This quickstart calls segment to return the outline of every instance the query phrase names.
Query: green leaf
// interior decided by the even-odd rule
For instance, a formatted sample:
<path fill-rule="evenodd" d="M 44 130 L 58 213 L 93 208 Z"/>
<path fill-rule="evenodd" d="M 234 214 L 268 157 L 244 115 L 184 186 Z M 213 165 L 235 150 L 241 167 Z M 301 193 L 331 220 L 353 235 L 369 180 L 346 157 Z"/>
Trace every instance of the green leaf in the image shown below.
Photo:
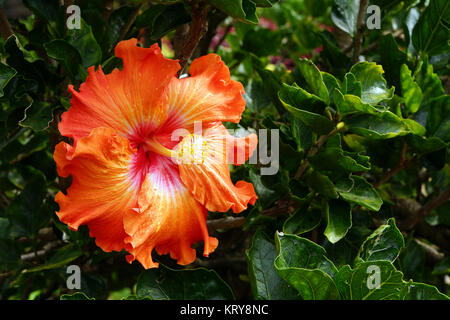
<path fill-rule="evenodd" d="M 430 100 L 437 99 L 435 98 L 446 94 L 441 80 L 435 72 L 432 64 L 428 64 L 428 60 L 426 56 L 425 58 L 419 61 L 419 65 L 414 73 L 414 77 L 416 81 L 419 85 L 422 90 L 423 96 L 423 103 L 428 103 Z"/>
<path fill-rule="evenodd" d="M 19 123 L 20 126 L 32 128 L 35 131 L 41 131 L 48 128 L 49 124 L 53 118 L 53 109 L 49 104 L 44 102 L 34 101 L 30 106 L 25 109 L 25 115 L 23 119 Z"/>
<path fill-rule="evenodd" d="M 450 130 L 449 126 L 450 120 L 450 95 L 443 95 L 436 98 L 430 99 L 426 105 L 428 112 L 426 122 L 426 127 L 429 134 L 439 138 L 446 142 L 450 141 Z"/>
<path fill-rule="evenodd" d="M 353 270 L 347 265 L 342 267 L 336 276 L 336 285 L 343 298 L 349 300 L 448 300 L 449 298 L 438 291 L 435 287 L 420 283 L 410 282 L 406 282 L 402 279 L 403 275 L 399 270 L 398 272 L 390 261 L 382 260 L 374 261 L 363 262 L 357 265 Z M 374 281 L 377 277 L 379 281 L 378 287 Z"/>
<path fill-rule="evenodd" d="M 341 197 L 345 200 L 354 203 L 358 204 L 368 209 L 373 211 L 377 211 L 380 209 L 383 202 L 381 198 L 371 184 L 367 182 L 364 178 L 360 176 L 353 175 L 348 179 L 336 181 L 336 189 Z"/>
<path fill-rule="evenodd" d="M 322 174 L 315 170 L 307 173 L 304 177 L 306 184 L 314 190 L 319 193 L 329 198 L 335 199 L 339 198 L 334 185 L 330 179 L 326 175 Z"/>
<path fill-rule="evenodd" d="M 268 29 L 258 29 L 256 30 L 249 30 L 245 35 L 243 41 L 243 49 L 253 53 L 259 57 L 263 57 L 271 55 L 277 53 L 281 44 L 282 37 L 282 33 L 278 32 Z"/>
<path fill-rule="evenodd" d="M 284 112 L 283 106 L 279 98 L 278 93 L 281 87 L 279 77 L 271 71 L 264 68 L 261 63 L 256 57 L 257 56 L 252 55 L 252 59 L 251 60 L 253 65 L 255 69 L 258 73 L 262 80 L 263 85 L 265 90 L 267 94 L 271 99 L 280 114 Z"/>
<path fill-rule="evenodd" d="M 81 292 L 75 292 L 77 293 L 69 294 L 64 294 L 60 296 L 60 300 L 96 300 L 93 298 L 89 298 L 85 293 Z"/>
<path fill-rule="evenodd" d="M 402 121 L 410 132 L 416 135 L 420 136 L 424 136 L 426 133 L 426 128 L 424 127 L 414 120 L 410 119 L 402 119 Z"/>
<path fill-rule="evenodd" d="M 353 132 L 367 138 L 376 139 L 389 139 L 397 136 L 401 136 L 410 133 L 410 130 L 401 118 L 388 111 L 377 114 L 357 114 L 346 117 L 345 122 L 346 126 L 350 132 Z"/>
<path fill-rule="evenodd" d="M 381 226 L 372 233 L 363 243 L 358 253 L 356 260 L 359 261 L 366 261 L 387 260 L 394 262 L 397 258 L 401 249 L 405 246 L 403 236 L 396 226 L 394 218 L 390 218 L 387 222 L 387 224 Z"/>
<path fill-rule="evenodd" d="M 408 135 L 407 138 L 408 144 L 414 151 L 419 153 L 424 154 L 436 151 L 441 149 L 447 146 L 447 144 L 439 138 L 436 137 L 424 138 L 420 136 L 416 135 Z"/>
<path fill-rule="evenodd" d="M 319 97 L 328 105 L 330 102 L 328 90 L 325 84 L 321 73 L 311 60 L 305 59 L 300 59 L 298 66 L 299 69 L 310 88 L 313 94 Z"/>
<path fill-rule="evenodd" d="M 406 286 L 403 294 L 405 295 L 401 298 L 404 300 L 450 300 L 450 298 L 440 292 L 436 287 L 427 284 L 421 283 L 417 283 L 413 282 Z"/>
<path fill-rule="evenodd" d="M 323 46 L 323 49 L 320 53 L 321 58 L 326 61 L 330 69 L 333 70 L 336 75 L 339 76 L 343 75 L 349 68 L 351 63 L 349 58 L 339 47 L 332 34 L 327 31 L 325 31 L 318 34 Z"/>
<path fill-rule="evenodd" d="M 324 249 L 309 240 L 292 235 L 276 233 L 276 243 L 279 254 L 275 260 L 275 268 L 279 275 L 296 289 L 304 300 L 333 300 L 340 299 L 339 293 L 333 280 L 334 275 L 338 272 L 331 261 L 326 258 Z"/>
<path fill-rule="evenodd" d="M 340 172 L 338 171 L 357 172 L 370 170 L 370 166 L 369 157 L 357 154 L 357 153 L 346 152 L 342 149 L 339 135 L 336 135 L 337 144 L 333 145 L 329 144 L 333 138 L 329 138 L 328 142 L 312 157 L 310 158 L 310 162 L 313 167 L 318 170 L 325 171 Z"/>
<path fill-rule="evenodd" d="M 401 271 L 404 273 L 404 279 L 406 280 L 411 279 L 415 281 L 422 281 L 424 277 L 425 264 L 426 260 L 426 254 L 424 248 L 420 245 L 417 242 L 411 235 L 407 241 L 404 248 L 402 249 L 398 258 L 396 259 Z"/>
<path fill-rule="evenodd" d="M 370 104 L 366 103 L 363 103 L 360 97 L 351 94 L 347 94 L 343 95 L 339 90 L 335 89 L 333 96 L 334 104 L 336 105 L 339 115 L 343 116 L 354 113 L 364 113 L 379 114 L 379 110 Z"/>
<path fill-rule="evenodd" d="M 59 0 L 23 0 L 23 4 L 37 16 L 41 19 L 49 24 L 51 28 L 50 31 L 54 36 L 60 35 L 63 31 L 65 20 L 66 15 L 64 11 L 64 6 L 61 6 Z"/>
<path fill-rule="evenodd" d="M 324 232 L 324 234 L 328 239 L 331 243 L 335 243 L 342 239 L 346 235 L 352 224 L 351 210 L 351 206 L 347 202 L 340 200 L 329 200 L 328 202 L 324 202 L 323 211 L 324 209 L 327 219 L 327 226 Z"/>
<path fill-rule="evenodd" d="M 405 100 L 405 104 L 410 113 L 414 113 L 418 111 L 422 100 L 422 91 L 417 83 L 416 83 L 411 75 L 411 72 L 407 66 L 407 65 L 403 64 L 400 71 L 400 77 L 402 89 L 402 94 Z"/>
<path fill-rule="evenodd" d="M 341 29 L 353 37 L 355 35 L 357 27 L 357 19 L 359 8 L 360 1 L 356 0 L 335 0 L 334 3 L 331 14 L 332 21 Z"/>
<path fill-rule="evenodd" d="M 185 6 L 181 3 L 177 3 L 170 5 L 151 5 L 150 8 L 143 12 L 136 20 L 136 26 L 140 28 L 149 27 L 150 38 L 153 42 L 158 40 L 168 33 L 174 30 L 179 26 L 191 22 L 191 15 L 186 11 Z"/>
<path fill-rule="evenodd" d="M 8 83 L 17 73 L 14 69 L 2 63 L 0 63 L 0 98 L 3 97 L 4 93 L 4 91 L 3 90 Z"/>
<path fill-rule="evenodd" d="M 81 256 L 84 252 L 78 246 L 73 243 L 70 244 L 58 249 L 48 260 L 45 264 L 34 268 L 29 269 L 27 272 L 36 272 L 40 271 L 53 269 L 62 267 L 67 265 L 74 260 Z"/>
<path fill-rule="evenodd" d="M 109 32 L 105 32 L 104 46 L 106 46 L 106 52 L 110 52 L 118 41 L 120 40 L 120 37 L 130 18 L 136 9 L 130 6 L 123 6 L 110 13 L 106 27 Z"/>
<path fill-rule="evenodd" d="M 63 40 L 57 39 L 43 45 L 49 57 L 62 62 L 66 71 L 73 80 L 76 76 L 79 70 L 79 66 L 82 61 L 80 54 L 77 49 L 67 42 Z"/>
<path fill-rule="evenodd" d="M 449 41 L 450 37 L 450 31 L 448 25 L 450 18 L 450 2 L 447 0 L 434 0 L 429 2 L 429 5 L 421 15 L 414 28 L 412 34 L 412 42 L 415 48 L 421 53 L 427 53 L 431 55 L 434 55 L 446 52 L 450 49 Z"/>
<path fill-rule="evenodd" d="M 305 124 L 320 134 L 325 134 L 331 131 L 334 127 L 333 122 L 324 116 L 310 111 L 304 110 L 304 108 L 308 108 L 308 110 L 315 109 L 319 110 L 320 106 L 324 104 L 321 99 L 314 95 L 312 95 L 300 88 L 287 85 L 288 84 L 284 84 L 278 94 L 281 101 L 286 110 L 290 112 L 292 115 L 300 120 Z"/>
<path fill-rule="evenodd" d="M 265 91 L 262 82 L 251 78 L 249 82 L 245 88 L 245 92 L 243 96 L 246 101 L 246 108 L 250 109 L 253 112 L 259 112 L 270 105 L 271 101 L 270 98 Z"/>
<path fill-rule="evenodd" d="M 286 233 L 299 235 L 310 231 L 316 228 L 320 224 L 322 217 L 320 210 L 313 209 L 309 210 L 305 207 L 302 207 L 295 210 L 285 221 L 283 227 L 283 231 Z"/>
<path fill-rule="evenodd" d="M 400 81 L 400 67 L 407 61 L 407 57 L 406 53 L 399 49 L 398 45 L 392 34 L 388 34 L 380 38 L 380 61 L 383 67 L 386 72 L 385 77 L 388 83 L 389 84 L 394 86 L 397 88 L 401 88 Z"/>
<path fill-rule="evenodd" d="M 207 1 L 217 8 L 234 18 L 240 21 L 249 23 L 258 24 L 258 19 L 256 15 L 256 5 L 254 1 L 246 0 L 231 0 L 227 1 L 219 0 L 209 0 Z"/>
<path fill-rule="evenodd" d="M 399 300 L 403 295 L 403 291 L 405 287 L 405 283 L 402 279 L 402 273 L 396 270 L 390 261 L 370 261 L 359 263 L 353 271 L 347 267 L 340 269 L 336 279 L 336 284 L 345 299 L 350 300 Z M 379 268 L 379 286 L 375 286 L 370 277 L 374 275 L 374 271 L 371 271 L 371 268 Z"/>
<path fill-rule="evenodd" d="M 274 266 L 274 261 L 277 255 L 277 251 L 275 245 L 268 240 L 264 233 L 259 229 L 255 234 L 252 245 L 247 253 L 247 257 L 249 268 L 250 283 L 252 288 L 254 298 L 258 300 L 273 300 L 294 299 L 298 299 L 298 293 L 281 278 L 277 273 Z"/>
<path fill-rule="evenodd" d="M 358 81 L 353 73 L 346 73 L 345 76 L 344 81 L 342 85 L 342 92 L 345 94 L 350 94 L 359 97 L 361 97 L 362 93 L 362 86 L 360 81 Z"/>
<path fill-rule="evenodd" d="M 361 84 L 362 91 L 361 98 L 362 102 L 372 104 L 376 104 L 384 100 L 387 100 L 393 98 L 394 88 L 388 89 L 386 81 L 383 76 L 384 71 L 381 65 L 377 65 L 376 63 L 372 62 L 359 62 L 353 66 L 350 71 Z"/>
<path fill-rule="evenodd" d="M 341 86 L 338 80 L 332 75 L 326 72 L 321 72 L 324 84 L 326 85 L 329 95 L 329 101 L 333 101 L 334 88 L 339 90 L 341 87 Z"/>
<path fill-rule="evenodd" d="M 159 269 L 150 269 L 142 272 L 137 281 L 136 294 L 138 298 L 149 298 L 153 300 L 230 300 L 235 298 L 230 288 L 218 275 L 215 271 L 202 268 L 195 269 L 175 270 L 160 265 Z"/>
<path fill-rule="evenodd" d="M 41 227 L 49 220 L 49 213 L 43 203 L 46 193 L 46 183 L 44 175 L 37 171 L 32 177 L 30 177 L 20 195 L 7 207 L 6 212 L 12 224 L 19 229 L 23 235 L 31 235 L 36 234 Z"/>
<path fill-rule="evenodd" d="M 255 191 L 258 196 L 258 201 L 264 209 L 267 208 L 288 191 L 286 186 L 283 181 L 270 185 L 270 187 L 266 186 L 263 181 L 263 177 L 267 176 L 262 176 L 258 174 L 253 170 L 249 170 L 249 178 L 254 187 Z"/>
<path fill-rule="evenodd" d="M 450 257 L 447 257 L 434 266 L 432 273 L 434 275 L 440 275 L 449 274 L 450 272 Z"/>
<path fill-rule="evenodd" d="M 102 52 L 100 47 L 92 32 L 91 28 L 85 21 L 81 19 L 81 29 L 68 29 L 65 39 L 72 47 L 76 48 L 80 55 L 81 59 L 81 63 L 84 68 L 100 64 L 102 60 Z"/>

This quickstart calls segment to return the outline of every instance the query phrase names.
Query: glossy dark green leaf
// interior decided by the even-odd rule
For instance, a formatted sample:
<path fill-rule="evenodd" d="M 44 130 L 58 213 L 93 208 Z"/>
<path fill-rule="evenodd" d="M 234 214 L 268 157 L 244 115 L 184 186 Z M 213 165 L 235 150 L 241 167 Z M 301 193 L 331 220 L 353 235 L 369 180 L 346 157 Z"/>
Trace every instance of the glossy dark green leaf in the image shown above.
<path fill-rule="evenodd" d="M 434 0 L 429 2 L 429 5 L 421 15 L 414 28 L 412 34 L 412 42 L 417 51 L 423 53 L 427 53 L 431 55 L 439 54 L 448 51 L 450 47 L 448 40 L 450 37 L 450 32 L 448 24 L 450 20 L 450 2 L 446 0 Z"/>
<path fill-rule="evenodd" d="M 335 283 L 343 294 L 343 298 L 349 300 L 399 300 L 403 295 L 403 291 L 405 287 L 405 283 L 402 279 L 402 273 L 396 270 L 390 261 L 371 261 L 358 264 L 353 271 L 347 267 L 340 269 Z M 379 285 L 376 284 L 377 277 L 379 280 Z"/>
<path fill-rule="evenodd" d="M 426 57 L 419 61 L 417 69 L 414 72 L 415 81 L 417 82 L 422 90 L 423 98 L 423 104 L 427 103 L 431 100 L 446 94 L 444 89 L 443 84 L 439 77 L 436 73 L 432 64 L 429 64 L 427 57 Z"/>
<path fill-rule="evenodd" d="M 49 57 L 62 62 L 66 71 L 72 79 L 74 79 L 79 70 L 79 66 L 82 61 L 80 54 L 77 49 L 67 42 L 63 40 L 57 39 L 43 45 Z"/>
<path fill-rule="evenodd" d="M 35 131 L 41 131 L 48 128 L 49 124 L 53 118 L 53 108 L 49 104 L 44 102 L 34 101 L 25 111 L 25 115 L 23 119 L 19 123 L 20 126 L 32 128 Z"/>
<path fill-rule="evenodd" d="M 400 69 L 403 64 L 407 62 L 407 56 L 405 52 L 400 49 L 397 43 L 392 34 L 388 34 L 380 38 L 380 61 L 383 67 L 386 72 L 385 77 L 389 85 L 393 85 L 396 89 L 396 93 L 398 94 L 398 89 L 401 88 L 400 81 Z"/>
<path fill-rule="evenodd" d="M 277 200 L 283 195 L 288 192 L 288 188 L 283 181 L 270 185 L 271 184 L 266 185 L 263 180 L 263 176 L 257 174 L 254 170 L 250 170 L 249 174 L 249 178 L 253 185 L 256 193 L 258 196 L 258 200 L 261 204 L 264 209 L 267 208 Z"/>
<path fill-rule="evenodd" d="M 442 293 L 434 286 L 428 285 L 428 284 L 412 282 L 407 287 L 406 285 L 405 289 L 403 293 L 405 295 L 401 298 L 404 300 L 450 300 L 450 298 Z"/>
<path fill-rule="evenodd" d="M 298 63 L 298 67 L 300 71 L 310 88 L 312 93 L 319 97 L 327 104 L 330 102 L 328 90 L 325 84 L 321 73 L 311 60 L 305 59 L 301 59 Z"/>
<path fill-rule="evenodd" d="M 338 198 L 338 194 L 334 185 L 329 177 L 315 170 L 304 175 L 304 179 L 307 185 L 317 192 L 329 198 L 335 199 Z"/>
<path fill-rule="evenodd" d="M 249 266 L 249 274 L 254 298 L 264 300 L 298 299 L 298 292 L 295 290 L 277 274 L 274 265 L 274 261 L 277 255 L 277 251 L 275 245 L 267 239 L 266 235 L 260 230 L 255 233 L 252 245 L 247 254 L 247 258 Z"/>
<path fill-rule="evenodd" d="M 50 24 L 51 27 L 50 32 L 56 36 L 62 34 L 66 16 L 64 10 L 64 6 L 61 6 L 59 0 L 23 0 L 24 5 L 41 19 L 46 22 Z"/>
<path fill-rule="evenodd" d="M 269 106 L 271 102 L 270 98 L 265 91 L 263 84 L 259 80 L 251 79 L 245 88 L 245 92 L 243 96 L 246 101 L 246 108 L 248 108 L 254 112 L 258 112 Z"/>
<path fill-rule="evenodd" d="M 363 103 L 360 97 L 351 94 L 347 94 L 343 95 L 339 90 L 335 89 L 333 96 L 334 102 L 340 115 L 343 116 L 354 113 L 364 113 L 379 114 L 380 110 L 367 103 Z"/>
<path fill-rule="evenodd" d="M 254 24 L 258 23 L 258 19 L 256 15 L 256 5 L 254 1 L 248 0 L 232 0 L 228 1 L 214 0 L 207 0 L 214 6 L 232 17 L 236 18 L 237 20 L 249 23 L 254 23 Z"/>
<path fill-rule="evenodd" d="M 107 24 L 107 32 L 105 32 L 105 40 L 106 52 L 110 52 L 114 47 L 116 43 L 120 40 L 120 37 L 124 31 L 124 29 L 133 14 L 135 9 L 130 6 L 122 6 L 112 12 L 109 16 Z M 126 35 L 123 36 L 126 38 Z"/>
<path fill-rule="evenodd" d="M 387 260 L 394 262 L 397 258 L 401 249 L 405 246 L 403 236 L 395 224 L 395 220 L 392 218 L 387 221 L 387 224 L 382 225 L 371 234 L 362 245 L 357 256 L 357 261 L 364 261 Z"/>
<path fill-rule="evenodd" d="M 373 139 L 387 139 L 408 134 L 410 130 L 403 120 L 391 112 L 388 111 L 377 114 L 356 114 L 349 117 L 345 118 L 344 122 L 350 131 L 365 137 Z"/>
<path fill-rule="evenodd" d="M 329 101 L 333 101 L 334 88 L 339 90 L 341 87 L 341 85 L 339 81 L 332 75 L 326 72 L 321 72 L 322 78 L 324 83 L 327 88 L 329 95 Z"/>
<path fill-rule="evenodd" d="M 423 154 L 433 152 L 441 149 L 447 146 L 447 145 L 444 141 L 439 138 L 436 137 L 424 138 L 417 135 L 408 135 L 407 138 L 408 144 L 417 152 Z"/>
<path fill-rule="evenodd" d="M 402 249 L 399 256 L 397 260 L 399 268 L 404 274 L 404 280 L 423 281 L 424 277 L 425 264 L 426 260 L 426 254 L 424 248 L 420 245 L 417 242 L 413 237 L 409 237 L 404 249 Z"/>
<path fill-rule="evenodd" d="M 186 10 L 183 4 L 179 3 L 168 6 L 163 6 L 165 10 L 162 10 L 160 14 L 156 15 L 151 26 L 151 40 L 155 41 L 159 39 L 165 35 L 169 32 L 175 30 L 179 26 L 183 24 L 187 23 L 191 21 L 191 16 Z M 150 10 L 154 10 L 151 7 Z"/>
<path fill-rule="evenodd" d="M 66 34 L 65 40 L 73 47 L 76 48 L 80 55 L 81 59 L 81 63 L 84 68 L 100 64 L 102 60 L 102 52 L 100 47 L 92 32 L 92 28 L 85 22 L 81 20 L 81 29 L 69 29 Z"/>
<path fill-rule="evenodd" d="M 142 272 L 137 281 L 136 294 L 138 298 L 149 298 L 153 300 L 228 300 L 235 299 L 230 288 L 218 275 L 215 271 L 202 268 L 196 269 L 188 269 L 176 271 L 160 265 L 159 269 L 150 269 Z"/>
<path fill-rule="evenodd" d="M 36 234 L 41 227 L 48 221 L 50 217 L 43 203 L 46 193 L 46 183 L 45 178 L 42 173 L 37 172 L 31 177 L 30 177 L 20 194 L 8 207 L 6 211 L 11 223 L 13 223 L 20 231 L 24 235 L 31 235 Z"/>
<path fill-rule="evenodd" d="M 285 221 L 283 227 L 283 231 L 286 233 L 299 235 L 310 231 L 316 228 L 320 223 L 322 219 L 322 215 L 320 210 L 312 209 L 310 210 L 306 207 L 302 207 L 295 210 Z"/>
<path fill-rule="evenodd" d="M 337 172 L 341 171 L 350 172 L 357 172 L 370 170 L 370 166 L 369 157 L 354 153 L 346 152 L 341 148 L 340 137 L 336 135 L 337 144 L 333 145 L 330 144 L 331 139 L 312 157 L 310 159 L 310 163 L 315 169 L 323 171 L 330 171 Z"/>
<path fill-rule="evenodd" d="M 292 115 L 300 120 L 305 124 L 320 134 L 325 134 L 331 131 L 334 127 L 333 122 L 326 117 L 320 114 L 301 109 L 303 105 L 310 108 L 310 102 L 313 101 L 320 104 L 320 99 L 313 95 L 311 95 L 302 89 L 284 84 L 279 93 L 279 96 L 286 110 L 290 112 Z"/>
<path fill-rule="evenodd" d="M 340 299 L 339 293 L 333 280 L 334 275 L 338 272 L 331 261 L 326 258 L 324 249 L 316 244 L 306 239 L 293 235 L 276 233 L 276 243 L 279 254 L 275 260 L 275 267 L 278 274 L 298 291 L 303 299 L 308 300 L 321 300 L 325 299 L 332 300 Z"/>
<path fill-rule="evenodd" d="M 327 226 L 324 232 L 324 234 L 331 243 L 335 243 L 342 239 L 346 235 L 352 224 L 351 210 L 351 206 L 347 202 L 340 200 L 330 200 L 324 202 L 323 209 L 325 212 L 327 219 Z"/>
<path fill-rule="evenodd" d="M 361 97 L 362 93 L 362 85 L 360 81 L 358 81 L 353 73 L 346 73 L 344 80 L 342 84 L 342 92 L 345 94 L 350 94 L 359 97 Z"/>
<path fill-rule="evenodd" d="M 403 64 L 401 68 L 400 75 L 401 84 L 402 88 L 402 94 L 405 100 L 405 104 L 409 111 L 409 112 L 413 113 L 417 112 L 419 108 L 422 101 L 422 91 L 418 84 L 416 83 L 411 75 L 411 72 L 407 66 L 407 65 Z"/>
<path fill-rule="evenodd" d="M 347 179 L 340 180 L 336 182 L 336 189 L 341 197 L 345 200 L 354 203 L 358 204 L 370 210 L 377 211 L 379 210 L 383 202 L 381 198 L 371 184 L 367 182 L 364 178 L 360 176 L 352 175 L 351 178 Z"/>
<path fill-rule="evenodd" d="M 383 76 L 384 71 L 381 65 L 377 65 L 376 63 L 372 62 L 359 62 L 353 66 L 350 71 L 361 84 L 362 93 L 361 94 L 361 98 L 362 102 L 372 104 L 376 104 L 384 100 L 391 99 L 393 95 L 394 88 L 388 89 L 386 81 Z"/>
<path fill-rule="evenodd" d="M 331 33 L 325 31 L 318 34 L 319 37 L 322 43 L 323 49 L 320 53 L 320 55 L 327 63 L 330 69 L 339 77 L 343 77 L 348 70 L 351 64 L 349 57 L 342 51 Z"/>
<path fill-rule="evenodd" d="M 443 95 L 438 97 L 430 99 L 426 106 L 428 110 L 427 114 L 426 125 L 427 131 L 429 134 L 441 139 L 446 142 L 450 141 L 450 130 L 449 126 L 450 120 L 450 95 Z"/>
<path fill-rule="evenodd" d="M 6 65 L 2 63 L 0 63 L 0 99 L 4 94 L 3 90 L 8 83 L 17 73 L 14 69 L 9 67 Z"/>
<path fill-rule="evenodd" d="M 352 36 L 354 36 L 356 32 L 357 26 L 357 18 L 359 9 L 359 5 L 360 1 L 356 0 L 335 0 L 332 10 L 331 17 L 333 21 L 339 28 L 347 33 Z"/>

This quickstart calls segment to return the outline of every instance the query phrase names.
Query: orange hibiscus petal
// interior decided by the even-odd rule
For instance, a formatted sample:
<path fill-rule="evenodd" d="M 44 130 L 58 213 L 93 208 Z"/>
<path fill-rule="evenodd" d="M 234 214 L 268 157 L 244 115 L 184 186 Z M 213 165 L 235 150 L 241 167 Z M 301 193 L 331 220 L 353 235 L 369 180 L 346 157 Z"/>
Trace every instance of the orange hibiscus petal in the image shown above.
<path fill-rule="evenodd" d="M 170 83 L 166 91 L 166 96 L 169 108 L 169 113 L 167 121 L 164 125 L 167 128 L 188 128 L 196 121 L 208 122 L 215 121 L 227 121 L 236 123 L 240 121 L 241 115 L 245 108 L 245 101 L 242 96 L 244 92 L 242 84 L 231 79 L 229 69 L 217 54 L 210 54 L 194 60 L 189 68 L 190 77 L 180 79 L 174 78 Z"/>
<path fill-rule="evenodd" d="M 100 127 L 110 127 L 125 136 L 143 138 L 165 120 L 167 116 L 167 109 L 163 93 L 170 80 L 175 76 L 180 67 L 178 61 L 164 58 L 157 44 L 147 48 L 138 47 L 136 38 L 119 42 L 115 49 L 116 56 L 123 60 L 123 70 L 116 69 L 108 75 L 104 74 L 100 66 L 96 72 L 92 66 L 88 70 L 89 74 L 85 82 L 80 87 L 79 93 L 70 85 L 68 90 L 72 93 L 71 108 L 63 114 L 59 129 L 62 135 L 74 138 L 75 142 L 82 137 L 88 135 L 93 128 Z"/>
<path fill-rule="evenodd" d="M 150 156 L 151 162 L 148 173 L 140 191 L 138 200 L 139 210 L 128 212 L 124 217 L 124 225 L 126 232 L 131 236 L 125 240 L 134 247 L 128 251 L 132 254 L 128 258 L 129 263 L 136 259 L 146 268 L 157 267 L 159 263 L 153 262 L 151 254 L 154 247 L 159 254 L 169 254 L 172 258 L 177 260 L 178 264 L 184 265 L 192 263 L 196 257 L 196 253 L 191 245 L 202 240 L 204 241 L 204 255 L 207 256 L 217 248 L 218 242 L 216 238 L 209 237 L 206 225 L 207 212 L 205 208 L 195 200 L 182 184 L 176 166 L 171 159 L 154 154 Z"/>
<path fill-rule="evenodd" d="M 55 200 L 59 205 L 60 209 L 57 213 L 59 219 L 73 230 L 77 230 L 80 225 L 88 225 L 90 232 L 90 236 L 96 238 L 96 244 L 105 251 L 120 250 L 126 248 L 124 240 L 127 236 L 123 226 L 123 215 L 134 208 L 137 203 L 137 197 L 130 168 L 134 151 L 131 147 L 128 140 L 109 128 L 96 128 L 86 137 L 81 138 L 75 148 L 68 144 L 61 142 L 56 146 L 54 156 L 57 166 L 58 174 L 64 177 L 72 175 L 73 179 L 72 184 L 67 191 L 67 196 L 60 191 L 56 196 Z"/>
<path fill-rule="evenodd" d="M 226 128 L 220 123 L 218 130 L 226 137 L 226 145 L 227 149 L 228 163 L 236 165 L 241 165 L 247 161 L 252 155 L 256 149 L 258 141 L 257 135 L 252 133 L 244 137 L 235 137 L 229 134 Z"/>
<path fill-rule="evenodd" d="M 234 185 L 231 180 L 228 164 L 228 160 L 230 155 L 230 150 L 237 152 L 236 148 L 227 143 L 227 136 L 230 142 L 230 136 L 224 126 L 216 123 L 205 131 L 203 135 L 190 134 L 183 139 L 177 146 L 174 151 L 178 160 L 180 176 L 183 183 L 193 195 L 197 201 L 204 205 L 210 211 L 216 211 L 225 212 L 231 209 L 235 213 L 239 213 L 247 208 L 248 203 L 253 205 L 257 198 L 252 184 L 244 181 L 239 181 Z M 252 137 L 247 141 L 253 141 L 257 137 Z M 231 138 L 232 143 L 236 142 Z"/>

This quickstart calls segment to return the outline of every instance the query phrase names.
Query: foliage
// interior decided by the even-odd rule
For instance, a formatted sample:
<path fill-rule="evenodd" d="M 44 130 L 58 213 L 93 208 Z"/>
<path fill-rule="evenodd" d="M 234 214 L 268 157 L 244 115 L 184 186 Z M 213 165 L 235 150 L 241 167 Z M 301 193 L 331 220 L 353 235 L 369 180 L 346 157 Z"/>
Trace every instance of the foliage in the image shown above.
<path fill-rule="evenodd" d="M 370 29 L 358 23 L 359 1 L 347 0 L 110 1 L 114 6 L 105 6 L 106 1 L 73 1 L 81 10 L 81 27 L 68 30 L 66 9 L 58 0 L 23 0 L 29 14 L 25 17 L 8 19 L 14 34 L 8 37 L 2 27 L 0 50 L 0 299 L 301 299 L 406 300 L 449 299 L 450 214 L 450 99 L 448 95 L 450 2 L 444 0 L 422 1 L 369 1 L 381 8 L 381 30 Z M 179 57 L 184 38 L 179 32 L 194 19 L 197 6 L 208 9 L 208 30 L 193 53 L 193 57 L 216 51 L 229 67 L 233 78 L 244 83 L 247 107 L 239 124 L 227 124 L 228 128 L 246 131 L 265 129 L 279 129 L 279 161 L 276 175 L 261 175 L 261 169 L 268 163 L 244 164 L 232 170 L 232 180 L 251 180 L 260 199 L 240 215 L 209 213 L 210 230 L 219 240 L 219 248 L 208 258 L 199 258 L 190 266 L 178 266 L 167 256 L 155 256 L 162 267 L 144 271 L 140 265 L 125 263 L 125 252 L 107 253 L 96 247 L 86 227 L 75 233 L 57 219 L 54 197 L 58 191 L 67 189 L 72 181 L 58 177 L 52 155 L 55 145 L 62 140 L 57 128 L 60 116 L 70 105 L 69 83 L 78 87 L 87 76 L 87 66 L 101 66 L 106 73 L 122 66 L 113 49 L 120 40 L 136 37 L 145 48 L 157 41 L 166 57 Z M 81 290 L 69 290 L 66 285 L 68 265 L 79 265 L 81 270 Z M 370 285 L 368 269 L 378 269 L 381 282 L 376 288 Z M 361 54 L 355 58 L 351 54 L 356 50 Z"/>

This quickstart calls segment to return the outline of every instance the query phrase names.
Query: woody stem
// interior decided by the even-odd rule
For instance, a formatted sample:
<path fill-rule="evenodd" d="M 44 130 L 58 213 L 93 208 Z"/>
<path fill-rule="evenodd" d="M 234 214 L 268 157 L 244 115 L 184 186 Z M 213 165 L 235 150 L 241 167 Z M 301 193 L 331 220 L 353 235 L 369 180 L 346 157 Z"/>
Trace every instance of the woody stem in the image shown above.
<path fill-rule="evenodd" d="M 192 23 L 191 23 L 188 36 L 181 49 L 181 53 L 177 55 L 181 68 L 178 75 L 180 75 L 184 72 L 186 65 L 189 59 L 193 53 L 199 42 L 206 32 L 207 30 L 207 15 L 209 8 L 208 6 L 202 6 L 202 3 L 194 3 L 192 6 Z"/>

